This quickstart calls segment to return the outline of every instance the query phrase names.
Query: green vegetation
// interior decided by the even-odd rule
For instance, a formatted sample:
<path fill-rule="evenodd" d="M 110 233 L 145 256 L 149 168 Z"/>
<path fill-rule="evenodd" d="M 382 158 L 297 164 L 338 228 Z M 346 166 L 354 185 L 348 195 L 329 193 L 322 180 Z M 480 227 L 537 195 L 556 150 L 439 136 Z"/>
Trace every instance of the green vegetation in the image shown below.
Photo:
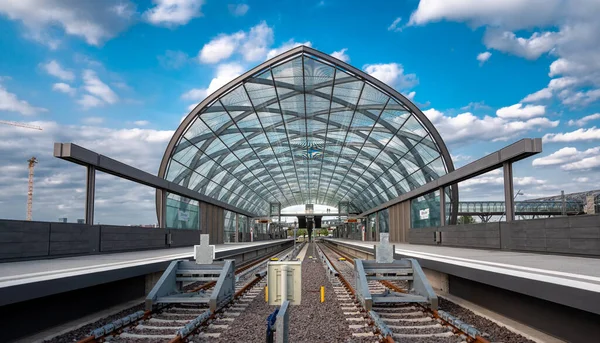
<path fill-rule="evenodd" d="M 475 219 L 471 216 L 459 216 L 457 219 L 457 224 L 471 224 L 475 223 Z"/>

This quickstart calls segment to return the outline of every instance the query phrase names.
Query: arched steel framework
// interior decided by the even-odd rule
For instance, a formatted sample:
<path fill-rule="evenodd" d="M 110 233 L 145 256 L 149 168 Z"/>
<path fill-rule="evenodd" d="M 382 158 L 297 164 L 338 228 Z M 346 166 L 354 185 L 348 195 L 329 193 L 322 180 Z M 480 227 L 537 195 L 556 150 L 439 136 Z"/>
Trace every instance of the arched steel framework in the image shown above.
<path fill-rule="evenodd" d="M 269 202 L 280 202 L 282 207 L 310 203 L 335 206 L 342 201 L 348 201 L 359 211 L 367 210 L 438 178 L 454 169 L 450 155 L 439 133 L 423 113 L 412 102 L 395 90 L 369 75 L 331 56 L 305 46 L 299 46 L 263 63 L 227 84 L 198 104 L 181 123 L 168 145 L 159 169 L 158 176 L 260 216 L 268 213 Z M 458 195 L 454 186 L 449 193 L 455 219 Z M 161 205 L 161 198 L 157 196 L 157 210 Z"/>

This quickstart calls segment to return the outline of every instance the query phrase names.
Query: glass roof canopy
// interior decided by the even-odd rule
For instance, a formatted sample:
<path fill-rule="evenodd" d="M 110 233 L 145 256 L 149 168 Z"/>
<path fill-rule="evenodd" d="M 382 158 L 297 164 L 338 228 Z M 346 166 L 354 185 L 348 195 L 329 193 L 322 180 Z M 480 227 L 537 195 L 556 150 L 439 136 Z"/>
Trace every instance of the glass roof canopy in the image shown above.
<path fill-rule="evenodd" d="M 438 132 L 420 110 L 406 98 L 388 86 L 346 63 L 311 48 L 301 46 L 275 57 L 234 80 L 201 102 L 184 120 L 169 143 L 159 170 L 159 176 L 237 208 L 259 215 L 267 215 L 270 202 L 280 202 L 283 207 L 311 203 L 338 207 L 339 202 L 348 200 L 357 211 L 365 211 L 435 179 L 454 169 L 450 156 Z"/>

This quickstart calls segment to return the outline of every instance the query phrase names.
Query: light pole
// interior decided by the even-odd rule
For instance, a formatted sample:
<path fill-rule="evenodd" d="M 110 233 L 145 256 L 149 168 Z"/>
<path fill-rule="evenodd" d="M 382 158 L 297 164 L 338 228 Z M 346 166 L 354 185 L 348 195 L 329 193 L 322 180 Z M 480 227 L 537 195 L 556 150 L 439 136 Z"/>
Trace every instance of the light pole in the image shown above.
<path fill-rule="evenodd" d="M 516 200 L 516 199 L 519 195 L 523 195 L 525 194 L 521 193 L 521 189 L 519 189 L 517 193 L 515 195 L 513 199 L 513 203 L 515 206 L 515 208 L 513 208 L 513 212 L 516 208 L 516 204 L 514 204 L 514 200 Z M 505 211 L 499 220 L 500 222 L 505 215 L 506 213 L 506 204 L 505 207 Z"/>
<path fill-rule="evenodd" d="M 296 235 L 297 227 L 297 223 L 298 222 L 294 221 L 293 234 L 294 232 L 294 248 L 293 250 L 295 255 L 296 247 Z"/>

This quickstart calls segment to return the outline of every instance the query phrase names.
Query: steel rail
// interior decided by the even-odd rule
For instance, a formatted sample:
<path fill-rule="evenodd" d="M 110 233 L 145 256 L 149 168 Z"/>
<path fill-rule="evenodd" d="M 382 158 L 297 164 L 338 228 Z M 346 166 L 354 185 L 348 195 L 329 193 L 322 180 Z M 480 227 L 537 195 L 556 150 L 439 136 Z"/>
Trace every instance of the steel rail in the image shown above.
<path fill-rule="evenodd" d="M 467 343 L 490 343 L 488 340 L 478 335 L 474 336 L 471 335 L 440 316 L 437 310 L 432 310 L 426 306 L 419 304 L 415 304 L 422 308 L 426 312 L 432 315 L 436 319 L 442 322 L 442 326 L 443 325 L 450 327 L 455 334 L 464 335 L 467 339 Z M 394 284 L 388 281 L 384 280 L 379 280 L 379 282 L 388 288 L 396 292 L 403 293 L 407 293 L 405 290 Z M 334 252 L 341 256 L 354 265 L 354 258 L 349 256 L 335 248 L 334 248 L 329 244 L 325 245 Z M 340 273 L 340 277 L 343 278 L 341 275 Z"/>
<path fill-rule="evenodd" d="M 93 335 L 88 336 L 76 342 L 77 343 L 98 343 L 103 342 L 105 338 L 114 334 L 126 327 L 131 327 L 138 324 L 140 321 L 148 319 L 151 315 L 156 314 L 156 311 L 145 311 L 142 317 L 128 324 L 115 329 L 114 331 L 108 332 L 97 337 Z M 256 266 L 288 249 L 282 249 L 273 254 L 252 260 L 240 267 L 236 269 L 235 273 L 236 275 Z M 197 292 L 197 291 L 209 289 L 215 285 L 216 281 L 211 281 L 186 292 Z M 243 294 L 240 290 L 234 294 L 233 300 L 238 297 L 238 293 Z M 255 279 L 250 283 L 253 284 L 259 281 Z M 209 319 L 214 318 L 214 314 L 209 317 Z M 242 290 L 247 290 L 245 286 Z"/>

